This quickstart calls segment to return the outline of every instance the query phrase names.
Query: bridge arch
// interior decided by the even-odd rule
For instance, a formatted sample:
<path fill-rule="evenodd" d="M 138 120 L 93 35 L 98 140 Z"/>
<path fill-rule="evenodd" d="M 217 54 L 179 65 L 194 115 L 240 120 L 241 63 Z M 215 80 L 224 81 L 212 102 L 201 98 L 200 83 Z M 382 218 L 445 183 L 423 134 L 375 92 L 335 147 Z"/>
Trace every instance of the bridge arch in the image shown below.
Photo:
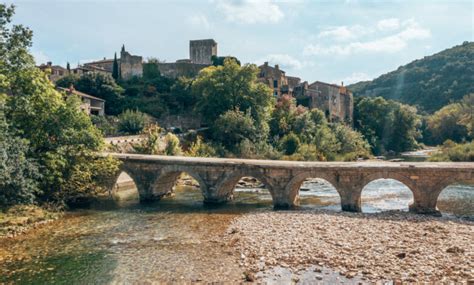
<path fill-rule="evenodd" d="M 321 171 L 308 171 L 299 174 L 293 177 L 287 185 L 284 191 L 287 193 L 289 201 L 292 205 L 299 206 L 300 202 L 299 201 L 299 194 L 300 188 L 304 181 L 310 178 L 316 178 L 325 180 L 331 184 L 336 190 L 341 197 L 340 191 L 337 186 L 338 185 L 337 180 L 337 174 L 333 172 Z"/>
<path fill-rule="evenodd" d="M 459 216 L 474 216 L 474 182 L 467 180 L 462 180 L 452 179 L 453 182 L 449 184 L 443 184 L 441 191 L 437 194 L 436 198 L 436 202 L 435 209 L 441 213 L 453 214 Z"/>
<path fill-rule="evenodd" d="M 364 176 L 363 181 L 363 185 L 362 190 L 366 186 L 373 181 L 381 179 L 391 179 L 396 180 L 402 183 L 408 187 L 412 192 L 415 197 L 417 191 L 416 182 L 409 177 L 403 175 L 395 172 L 389 171 L 385 171 L 383 172 L 377 172 Z"/>
<path fill-rule="evenodd" d="M 166 166 L 161 169 L 157 178 L 153 183 L 152 187 L 152 191 L 154 195 L 165 195 L 172 192 L 175 185 L 179 177 L 182 173 L 186 173 L 194 179 L 199 183 L 200 189 L 205 198 L 207 191 L 207 185 L 199 173 L 195 172 L 192 168 L 185 166 L 175 165 L 177 166 Z"/>
<path fill-rule="evenodd" d="M 269 192 L 273 200 L 275 198 L 274 194 L 274 189 L 270 179 L 260 172 L 258 171 L 250 170 L 248 171 L 234 171 L 224 176 L 221 181 L 216 188 L 217 193 L 216 194 L 217 197 L 224 197 L 228 199 L 232 199 L 235 187 L 241 178 L 245 177 L 252 177 L 257 179 L 266 186 L 265 187 Z"/>
<path fill-rule="evenodd" d="M 407 209 L 410 209 L 414 205 L 416 201 L 420 199 L 422 194 L 416 184 L 416 181 L 411 179 L 411 178 L 396 172 L 381 171 L 372 173 L 363 177 L 362 187 L 360 188 L 359 199 L 359 208 L 362 209 L 367 206 L 371 202 L 367 202 L 361 203 L 365 200 L 367 200 L 367 196 L 363 199 L 363 194 L 366 190 L 369 185 L 378 181 L 385 180 L 393 180 L 401 184 L 408 189 L 410 194 L 406 193 L 403 189 L 401 194 L 407 196 L 411 194 L 411 199 L 404 197 L 404 199 L 410 199 L 407 202 Z M 392 200 L 392 202 L 397 200 L 393 198 L 389 198 L 388 200 Z M 400 205 L 404 202 L 398 202 L 399 206 L 404 207 Z M 392 209 L 400 209 L 398 206 Z M 397 197 L 401 196 L 398 193 Z M 383 196 L 383 190 L 381 194 Z M 386 201 L 388 199 L 383 199 Z"/>

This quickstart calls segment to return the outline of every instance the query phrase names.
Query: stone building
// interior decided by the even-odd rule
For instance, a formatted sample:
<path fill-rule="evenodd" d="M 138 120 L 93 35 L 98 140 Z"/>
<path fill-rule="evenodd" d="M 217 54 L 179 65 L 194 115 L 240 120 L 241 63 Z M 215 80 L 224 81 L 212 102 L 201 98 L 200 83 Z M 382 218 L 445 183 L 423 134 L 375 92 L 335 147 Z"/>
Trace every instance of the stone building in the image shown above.
<path fill-rule="evenodd" d="M 173 78 L 177 78 L 181 76 L 186 77 L 194 77 L 198 75 L 199 71 L 211 65 L 212 65 L 212 57 L 217 55 L 217 43 L 212 39 L 207 39 L 203 40 L 191 40 L 189 44 L 189 59 L 181 59 L 171 63 L 158 63 L 158 68 L 163 76 Z"/>
<path fill-rule="evenodd" d="M 57 87 L 58 90 L 64 92 L 68 96 L 75 95 L 79 97 L 81 101 L 80 109 L 86 113 L 86 114 L 90 115 L 105 116 L 105 100 L 97 97 L 92 96 L 88 94 L 75 90 L 73 86 L 68 88 Z"/>
<path fill-rule="evenodd" d="M 106 74 L 110 74 L 110 71 L 100 66 L 90 65 L 80 65 L 75 68 L 71 69 L 71 74 L 81 75 L 83 74 L 92 72 Z"/>
<path fill-rule="evenodd" d="M 202 40 L 190 40 L 190 59 L 192 63 L 199 64 L 211 65 L 213 60 L 211 60 L 213 56 L 217 56 L 217 43 L 212 39 L 206 39 Z"/>
<path fill-rule="evenodd" d="M 93 71 L 94 70 L 100 71 L 104 71 L 108 73 L 112 73 L 114 59 L 106 59 L 105 57 L 101 60 L 85 63 L 81 66 L 78 67 L 82 67 L 85 70 Z"/>
<path fill-rule="evenodd" d="M 126 51 L 124 45 L 123 45 L 121 50 L 119 64 L 119 69 L 120 75 L 123 80 L 127 80 L 133 77 L 141 77 L 143 74 L 143 61 L 141 56 L 132 55 Z M 113 64 L 112 67 L 113 69 Z"/>
<path fill-rule="evenodd" d="M 339 85 L 331 84 L 318 81 L 311 84 L 305 81 L 297 86 L 294 90 L 294 96 L 299 104 L 309 107 L 310 109 L 317 108 L 324 112 L 329 121 L 334 122 L 343 122 L 348 124 L 352 124 L 353 114 L 353 95 L 343 84 Z"/>
<path fill-rule="evenodd" d="M 123 45 L 121 50 L 120 57 L 117 61 L 119 68 L 120 75 L 123 80 L 127 80 L 135 76 L 141 77 L 143 74 L 143 60 L 141 56 L 132 55 L 126 51 L 124 45 Z M 101 72 L 105 73 L 112 74 L 113 70 L 114 59 L 110 59 L 104 58 L 104 59 L 96 61 L 85 63 L 81 66 L 78 66 L 78 70 L 74 73 L 80 74 L 88 72 Z"/>
<path fill-rule="evenodd" d="M 272 90 L 274 97 L 279 98 L 283 95 L 287 94 L 292 95 L 289 89 L 288 78 L 285 73 L 285 71 L 281 70 L 277 64 L 273 67 L 268 64 L 266 61 L 263 65 L 259 66 L 260 71 L 258 75 L 258 81 L 263 83 L 269 86 Z"/>
<path fill-rule="evenodd" d="M 258 81 L 264 83 L 269 86 L 272 90 L 274 97 L 279 98 L 284 95 L 289 95 L 296 98 L 298 105 L 302 105 L 312 109 L 317 108 L 321 110 L 325 113 L 328 120 L 332 122 L 339 122 L 352 123 L 353 109 L 353 100 L 352 93 L 346 87 L 317 81 L 311 84 L 306 81 L 302 82 L 298 77 L 287 76 L 285 71 L 281 70 L 278 65 L 271 66 L 266 62 L 259 67 Z"/>
<path fill-rule="evenodd" d="M 59 79 L 67 75 L 69 71 L 65 68 L 59 65 L 52 65 L 52 61 L 48 62 L 46 63 L 48 64 L 41 64 L 41 65 L 37 67 L 42 71 L 47 73 L 48 74 L 48 78 L 53 82 L 55 82 Z"/>

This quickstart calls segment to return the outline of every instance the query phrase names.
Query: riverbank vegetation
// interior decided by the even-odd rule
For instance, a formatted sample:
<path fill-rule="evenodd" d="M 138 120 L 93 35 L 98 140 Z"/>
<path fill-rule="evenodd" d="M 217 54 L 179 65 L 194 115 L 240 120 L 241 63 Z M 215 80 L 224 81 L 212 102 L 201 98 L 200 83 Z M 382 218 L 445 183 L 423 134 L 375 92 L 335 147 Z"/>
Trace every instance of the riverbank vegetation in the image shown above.
<path fill-rule="evenodd" d="M 439 152 L 435 153 L 434 155 L 430 157 L 429 161 L 451 161 L 455 162 L 470 161 L 474 161 L 474 143 L 472 142 L 458 144 L 450 140 L 446 140 L 440 148 Z"/>
<path fill-rule="evenodd" d="M 32 42 L 32 31 L 20 25 L 12 25 L 11 21 L 14 14 L 14 7 L 0 4 L 0 33 L 2 41 L 0 43 L 0 187 L 0 208 L 6 208 L 19 204 L 53 204 L 62 207 L 93 196 L 107 188 L 118 171 L 119 161 L 109 157 L 99 157 L 95 154 L 103 149 L 103 138 L 100 131 L 93 125 L 90 118 L 79 108 L 80 100 L 73 96 L 67 96 L 57 91 L 45 74 L 35 67 L 33 58 L 29 52 Z"/>

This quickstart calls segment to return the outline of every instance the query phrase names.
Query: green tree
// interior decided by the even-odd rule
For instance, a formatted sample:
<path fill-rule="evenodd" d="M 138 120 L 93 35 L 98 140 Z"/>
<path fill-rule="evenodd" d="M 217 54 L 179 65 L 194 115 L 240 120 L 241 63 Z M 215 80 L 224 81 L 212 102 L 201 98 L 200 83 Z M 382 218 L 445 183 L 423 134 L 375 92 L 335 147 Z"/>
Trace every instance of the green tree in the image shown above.
<path fill-rule="evenodd" d="M 112 77 L 115 78 L 113 79 L 117 81 L 121 78 L 118 77 L 120 77 L 119 72 L 119 67 L 117 58 L 117 54 L 115 52 L 114 57 L 112 72 Z"/>
<path fill-rule="evenodd" d="M 73 197 L 68 194 L 78 193 L 73 189 L 86 189 L 81 196 L 92 195 L 91 189 L 103 189 L 111 182 L 103 176 L 94 174 L 93 169 L 105 174 L 108 179 L 114 175 L 110 174 L 118 169 L 118 162 L 113 159 L 98 157 L 96 152 L 101 150 L 103 139 L 99 132 L 92 124 L 88 116 L 79 109 L 80 99 L 71 95 L 66 101 L 62 98 L 66 95 L 58 93 L 45 74 L 35 67 L 31 56 L 28 52 L 28 48 L 31 44 L 31 32 L 22 26 L 13 26 L 9 29 L 9 24 L 15 8 L 0 4 L 0 26 L 2 41 L 0 41 L 0 63 L 0 95 L 9 94 L 6 100 L 5 109 L 5 118 L 11 133 L 22 140 L 29 143 L 29 148 L 25 155 L 27 159 L 37 161 L 43 177 L 37 181 L 42 192 L 41 198 L 49 200 L 68 201 Z M 81 172 L 85 179 L 77 180 L 73 179 Z M 106 159 L 109 163 L 103 164 Z M 107 165 L 107 169 L 101 168 Z M 92 171 L 83 171 L 87 169 Z"/>
<path fill-rule="evenodd" d="M 233 151 L 245 138 L 252 142 L 256 142 L 260 136 L 254 120 L 250 114 L 250 112 L 245 113 L 239 110 L 229 110 L 218 118 L 211 129 L 213 141 L 221 144 L 229 150 Z"/>
<path fill-rule="evenodd" d="M 342 158 L 342 160 L 355 160 L 360 157 L 367 158 L 370 156 L 370 146 L 367 141 L 363 138 L 362 134 L 354 130 L 348 126 L 340 123 L 330 126 L 340 146 L 338 153 Z"/>
<path fill-rule="evenodd" d="M 223 66 L 213 66 L 203 69 L 193 83 L 192 87 L 193 91 L 199 99 L 198 106 L 198 110 L 203 116 L 206 123 L 212 126 L 221 115 L 230 110 L 238 110 L 244 112 L 249 112 L 255 123 L 261 129 L 265 129 L 275 102 L 269 87 L 257 81 L 258 68 L 254 65 L 247 65 L 241 66 L 231 59 L 226 59 Z"/>
<path fill-rule="evenodd" d="M 0 206 L 6 206 L 23 203 L 29 204 L 34 202 L 37 195 L 41 192 L 38 181 L 41 177 L 37 163 L 32 159 L 27 156 L 30 149 L 28 141 L 15 136 L 11 132 L 6 121 L 4 110 L 5 106 L 5 97 L 0 95 Z"/>
<path fill-rule="evenodd" d="M 417 147 L 416 139 L 420 136 L 419 129 L 422 124 L 415 108 L 410 106 L 398 103 L 390 100 L 386 100 L 381 97 L 372 98 L 366 97 L 356 99 L 354 107 L 354 124 L 356 129 L 361 132 L 370 144 L 372 149 L 375 154 L 382 154 L 388 151 L 400 152 L 413 149 Z"/>
<path fill-rule="evenodd" d="M 70 74 L 71 70 L 69 62 L 67 62 L 66 69 L 67 69 L 67 73 Z"/>
<path fill-rule="evenodd" d="M 474 102 L 474 93 L 464 97 L 462 101 L 450 104 L 442 108 L 426 119 L 426 131 L 424 135 L 424 141 L 431 144 L 440 144 L 449 139 L 456 142 L 460 142 L 472 139 L 473 127 L 473 115 L 472 117 Z"/>

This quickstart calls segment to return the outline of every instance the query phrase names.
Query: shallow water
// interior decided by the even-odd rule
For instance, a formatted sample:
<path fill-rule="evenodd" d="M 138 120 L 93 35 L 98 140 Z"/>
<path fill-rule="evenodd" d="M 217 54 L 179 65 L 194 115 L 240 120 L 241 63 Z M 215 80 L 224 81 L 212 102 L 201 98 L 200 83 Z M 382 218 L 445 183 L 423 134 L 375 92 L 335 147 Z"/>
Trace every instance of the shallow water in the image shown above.
<path fill-rule="evenodd" d="M 37 284 L 89 284 L 122 282 L 129 283 L 140 283 L 157 280 L 170 282 L 185 281 L 241 281 L 243 268 L 239 266 L 237 253 L 220 238 L 226 230 L 231 220 L 245 213 L 272 211 L 271 197 L 266 189 L 236 189 L 235 200 L 223 206 L 211 207 L 202 204 L 202 195 L 198 189 L 191 187 L 177 187 L 175 195 L 149 205 L 140 205 L 135 190 L 122 191 L 120 200 L 103 200 L 86 210 L 79 210 L 69 213 L 62 219 L 15 238 L 0 240 L 0 283 Z M 381 179 L 370 183 L 363 191 L 362 202 L 363 212 L 375 212 L 394 209 L 407 210 L 412 197 L 411 191 L 398 181 Z M 440 198 L 439 207 L 443 212 L 474 218 L 474 186 L 454 185 L 444 190 Z M 300 191 L 302 209 L 322 208 L 340 211 L 339 197 L 333 187 L 318 180 L 304 182 L 303 188 L 308 191 Z"/>

